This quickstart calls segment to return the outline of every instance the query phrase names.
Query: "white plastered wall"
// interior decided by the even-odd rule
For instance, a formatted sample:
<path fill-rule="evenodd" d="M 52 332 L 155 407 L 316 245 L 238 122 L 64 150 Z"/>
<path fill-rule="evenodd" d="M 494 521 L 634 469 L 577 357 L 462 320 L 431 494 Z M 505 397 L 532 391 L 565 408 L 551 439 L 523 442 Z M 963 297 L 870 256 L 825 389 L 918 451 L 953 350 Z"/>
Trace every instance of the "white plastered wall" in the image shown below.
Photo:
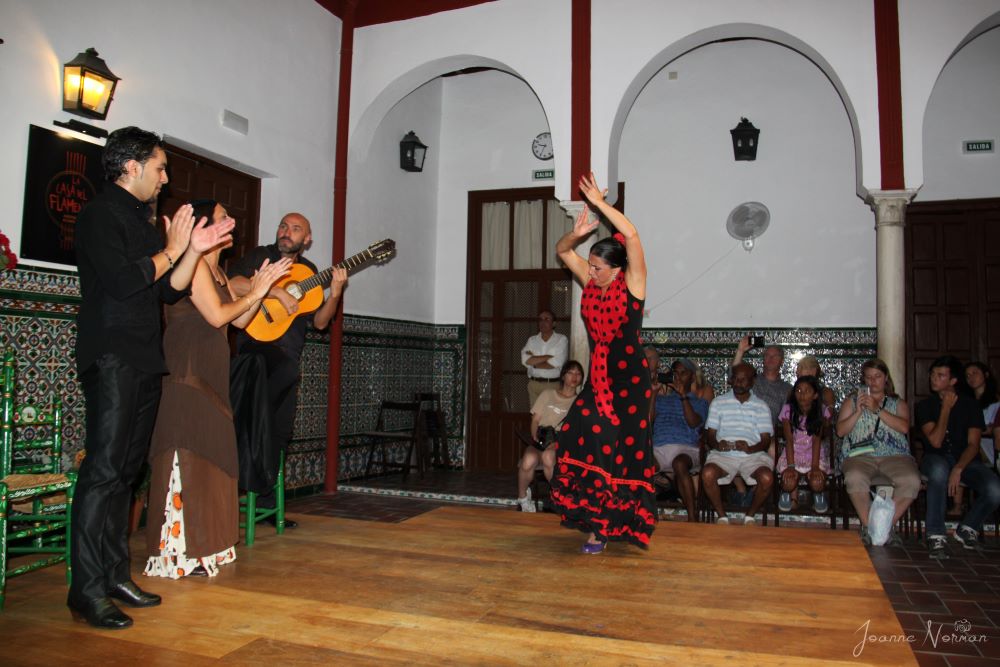
<path fill-rule="evenodd" d="M 10 106 L 0 133 L 0 142 L 5 148 L 0 164 L 0 227 L 19 249 L 29 123 L 50 128 L 54 119 L 67 120 L 72 116 L 61 111 L 61 66 L 81 51 L 93 45 L 121 81 L 106 122 L 93 123 L 109 129 L 135 124 L 164 135 L 188 147 L 225 157 L 230 164 L 268 177 L 262 180 L 260 241 L 271 242 L 281 214 L 298 209 L 313 220 L 314 242 L 309 256 L 321 265 L 332 255 L 332 192 L 340 21 L 312 0 L 288 0 L 279 4 L 261 0 L 171 0 L 106 0 L 71 6 L 57 0 L 8 0 L 0 4 L 0 24 L 5 42 L 0 48 L 0 87 L 9 95 L 16 93 L 20 101 Z M 247 137 L 221 127 L 220 116 L 226 108 L 250 119 Z"/>
<path fill-rule="evenodd" d="M 907 188 L 918 188 L 924 183 L 925 148 L 923 143 L 925 122 L 928 104 L 937 81 L 949 59 L 967 42 L 985 31 L 1000 25 L 1000 0 L 963 0 L 959 2 L 944 2 L 940 0 L 907 0 L 899 3 L 900 48 L 904 157 L 904 171 Z M 997 63 L 993 63 L 994 83 Z"/>
<path fill-rule="evenodd" d="M 685 54 L 652 78 L 631 109 L 621 143 L 621 177 L 625 184 L 625 209 L 640 229 L 649 265 L 645 327 L 828 327 L 873 326 L 875 319 L 875 254 L 872 212 L 855 194 L 852 129 L 836 91 L 819 69 L 801 54 L 771 42 L 746 40 L 708 45 Z M 726 233 L 726 219 L 732 208 L 745 201 L 762 201 L 771 211 L 770 225 L 750 253 Z M 756 161 L 734 161 L 729 130 L 739 122 L 743 113 L 761 130 Z"/>
<path fill-rule="evenodd" d="M 923 129 L 924 183 L 915 201 L 1000 197 L 1000 154 L 997 144 L 1000 139 L 1000 27 L 992 29 L 969 42 L 949 61 L 936 83 L 927 106 Z M 995 143 L 992 153 L 963 154 L 962 141 L 990 139 Z"/>

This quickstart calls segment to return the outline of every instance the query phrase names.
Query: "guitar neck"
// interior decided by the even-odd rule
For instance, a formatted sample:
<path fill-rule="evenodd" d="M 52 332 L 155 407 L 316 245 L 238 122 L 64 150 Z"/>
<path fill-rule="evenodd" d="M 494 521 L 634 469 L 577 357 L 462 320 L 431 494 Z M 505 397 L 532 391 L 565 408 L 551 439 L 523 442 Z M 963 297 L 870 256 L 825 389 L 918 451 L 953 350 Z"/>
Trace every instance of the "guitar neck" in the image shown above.
<path fill-rule="evenodd" d="M 347 268 L 348 274 L 370 262 L 375 258 L 369 248 L 362 251 L 327 269 L 314 275 L 299 283 L 304 293 L 317 286 L 327 286 L 331 280 L 333 270 L 339 268 Z"/>

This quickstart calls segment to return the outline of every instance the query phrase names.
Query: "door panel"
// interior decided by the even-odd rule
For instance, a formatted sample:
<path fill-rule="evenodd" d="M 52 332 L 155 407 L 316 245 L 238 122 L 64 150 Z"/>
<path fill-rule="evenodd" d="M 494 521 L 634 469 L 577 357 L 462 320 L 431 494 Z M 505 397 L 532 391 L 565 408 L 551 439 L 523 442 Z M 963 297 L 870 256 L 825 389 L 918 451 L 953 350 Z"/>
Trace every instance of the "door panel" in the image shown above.
<path fill-rule="evenodd" d="M 937 356 L 954 355 L 964 362 L 972 360 L 986 361 L 996 372 L 1000 351 L 1000 199 L 916 203 L 908 207 L 906 229 L 906 318 L 913 325 L 907 328 L 907 398 L 916 402 L 929 394 L 927 375 L 930 364 Z"/>
<path fill-rule="evenodd" d="M 257 246 L 258 238 L 260 194 L 260 179 L 174 146 L 167 144 L 165 150 L 168 157 L 168 168 L 169 182 L 164 188 L 159 199 L 159 211 L 170 215 L 182 204 L 195 199 L 213 199 L 219 202 L 236 221 L 234 233 L 234 247 L 223 253 L 222 262 L 241 257 L 249 250 Z"/>

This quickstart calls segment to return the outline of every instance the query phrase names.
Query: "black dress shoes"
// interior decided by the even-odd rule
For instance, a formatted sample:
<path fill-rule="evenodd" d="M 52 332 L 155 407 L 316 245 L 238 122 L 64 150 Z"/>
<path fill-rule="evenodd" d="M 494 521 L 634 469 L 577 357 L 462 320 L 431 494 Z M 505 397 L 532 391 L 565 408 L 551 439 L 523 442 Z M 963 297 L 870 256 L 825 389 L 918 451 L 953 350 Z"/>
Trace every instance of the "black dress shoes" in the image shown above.
<path fill-rule="evenodd" d="M 121 601 L 130 606 L 135 607 L 150 607 L 159 605 L 162 598 L 158 595 L 142 591 L 133 581 L 129 580 L 112 587 L 108 592 L 108 596 Z"/>
<path fill-rule="evenodd" d="M 103 597 L 90 600 L 80 606 L 67 602 L 68 606 L 75 620 L 85 622 L 94 627 L 106 629 L 123 629 L 132 626 L 134 620 L 119 609 L 109 597 Z"/>
<path fill-rule="evenodd" d="M 284 525 L 285 529 L 293 529 L 299 526 L 297 522 L 286 517 L 284 521 Z M 275 516 L 272 516 L 265 519 L 264 522 L 272 526 L 277 527 L 277 520 Z"/>

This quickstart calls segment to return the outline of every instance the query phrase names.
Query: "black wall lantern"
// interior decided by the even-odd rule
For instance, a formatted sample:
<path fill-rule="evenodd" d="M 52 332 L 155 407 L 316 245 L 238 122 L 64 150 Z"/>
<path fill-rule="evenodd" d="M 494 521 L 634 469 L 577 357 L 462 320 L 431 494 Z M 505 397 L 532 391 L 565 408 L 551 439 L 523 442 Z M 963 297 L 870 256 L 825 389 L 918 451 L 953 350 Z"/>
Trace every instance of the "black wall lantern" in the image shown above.
<path fill-rule="evenodd" d="M 758 141 L 760 130 L 754 127 L 753 124 L 744 117 L 741 117 L 741 121 L 734 129 L 730 130 L 732 139 L 735 160 L 740 161 L 752 161 L 756 159 Z"/>
<path fill-rule="evenodd" d="M 413 172 L 422 172 L 428 146 L 424 145 L 413 131 L 409 131 L 400 142 L 400 168 L 406 171 Z"/>
<path fill-rule="evenodd" d="M 112 73 L 94 48 L 89 48 L 64 65 L 63 86 L 63 111 L 94 119 L 105 120 L 107 115 L 116 85 L 120 79 Z"/>

